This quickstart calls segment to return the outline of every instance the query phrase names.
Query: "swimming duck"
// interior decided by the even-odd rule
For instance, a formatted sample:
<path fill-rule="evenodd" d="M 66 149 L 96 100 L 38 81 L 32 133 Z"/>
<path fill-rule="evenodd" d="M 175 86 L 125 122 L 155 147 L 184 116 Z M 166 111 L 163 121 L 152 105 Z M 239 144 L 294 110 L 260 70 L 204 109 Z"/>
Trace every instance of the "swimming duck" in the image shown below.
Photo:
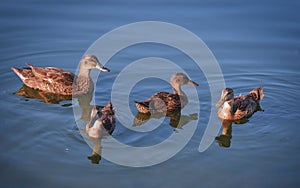
<path fill-rule="evenodd" d="M 183 73 L 176 73 L 171 77 L 170 82 L 174 92 L 174 94 L 166 92 L 161 92 L 157 93 L 151 97 L 142 102 L 139 102 L 135 101 L 135 104 L 139 112 L 144 113 L 149 113 L 151 112 L 152 114 L 159 113 L 165 113 L 168 111 L 172 111 L 177 110 L 182 108 L 188 103 L 188 99 L 186 95 L 181 89 L 181 85 L 185 85 L 198 86 L 198 84 L 192 81 Z"/>
<path fill-rule="evenodd" d="M 99 110 L 95 107 L 92 109 L 90 119 L 88 123 L 86 125 L 86 132 L 89 137 L 95 139 L 100 139 L 104 136 L 108 134 L 111 135 L 113 132 L 115 128 L 115 122 L 114 111 L 113 106 L 111 102 L 108 102 L 105 107 L 103 107 L 101 111 Z"/>
<path fill-rule="evenodd" d="M 215 106 L 219 107 L 218 115 L 221 119 L 234 121 L 239 120 L 246 118 L 250 118 L 256 111 L 263 111 L 260 106 L 259 102 L 263 99 L 264 95 L 263 89 L 264 88 L 261 87 L 251 90 L 248 95 L 244 96 L 239 95 L 241 96 L 234 97 L 234 93 L 232 88 L 227 88 L 223 89 L 220 100 L 219 101 Z"/>
<path fill-rule="evenodd" d="M 24 84 L 29 87 L 43 91 L 49 93 L 57 94 L 62 95 L 78 95 L 85 94 L 93 90 L 93 83 L 90 77 L 90 70 L 95 68 L 105 72 L 109 72 L 110 70 L 101 65 L 98 60 L 96 56 L 89 54 L 83 56 L 80 63 L 80 68 L 78 76 L 77 76 L 72 73 L 58 68 L 50 67 L 43 68 L 34 66 L 29 64 L 27 68 L 20 69 L 12 67 L 12 70 L 20 77 Z"/>

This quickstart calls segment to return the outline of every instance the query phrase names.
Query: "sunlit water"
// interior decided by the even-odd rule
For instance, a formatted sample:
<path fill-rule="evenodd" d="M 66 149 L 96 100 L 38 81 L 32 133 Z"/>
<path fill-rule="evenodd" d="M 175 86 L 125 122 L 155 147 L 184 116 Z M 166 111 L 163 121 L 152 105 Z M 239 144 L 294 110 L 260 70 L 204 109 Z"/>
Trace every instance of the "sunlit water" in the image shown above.
<path fill-rule="evenodd" d="M 219 186 L 226 187 L 238 186 L 247 187 L 267 187 L 299 186 L 299 129 L 298 100 L 300 75 L 298 62 L 300 57 L 298 1 L 234 2 L 226 3 L 222 1 L 206 2 L 190 1 L 192 2 L 168 1 L 158 3 L 134 1 L 129 3 L 89 2 L 53 2 L 41 1 L 40 3 L 7 1 L 1 3 L 0 10 L 1 35 L 0 70 L 1 123 L 0 142 L 1 187 L 92 187 L 131 187 L 135 186 L 152 187 L 215 187 Z M 86 158 L 93 152 L 80 135 L 80 130 L 76 125 L 70 101 L 63 101 L 59 104 L 46 104 L 40 99 L 29 99 L 12 94 L 23 85 L 18 77 L 9 69 L 14 66 L 21 67 L 27 62 L 39 66 L 51 66 L 58 67 L 74 72 L 81 57 L 89 46 L 99 37 L 113 29 L 122 25 L 142 20 L 153 20 L 169 22 L 182 26 L 199 36 L 208 46 L 216 57 L 222 69 L 227 87 L 232 87 L 237 94 L 245 94 L 256 87 L 263 86 L 265 90 L 265 98 L 260 103 L 266 112 L 257 112 L 247 124 L 233 125 L 231 144 L 230 148 L 221 148 L 216 141 L 203 153 L 198 152 L 198 147 L 208 121 L 211 106 L 209 88 L 203 73 L 199 70 L 195 71 L 194 65 L 190 59 L 180 52 L 169 47 L 155 44 L 147 44 L 132 46 L 120 52 L 105 65 L 113 71 L 109 73 L 101 73 L 97 83 L 95 101 L 97 105 L 104 105 L 110 98 L 110 92 L 115 78 L 124 67 L 137 59 L 153 56 L 167 58 L 185 69 L 191 79 L 201 84 L 197 89 L 201 106 L 197 130 L 188 145 L 170 160 L 155 166 L 144 168 L 132 168 L 120 166 L 103 159 L 96 165 Z M 164 121 L 163 125 L 149 133 L 138 134 L 128 130 L 118 123 L 113 136 L 125 143 L 137 146 L 149 145 L 160 142 L 173 132 L 174 128 L 168 125 L 168 121 Z M 165 82 L 153 79 L 140 82 L 132 91 L 130 99 L 132 113 L 136 112 L 132 101 L 145 99 L 152 93 L 160 91 L 171 91 L 170 86 Z M 118 109 L 118 113 L 122 113 L 122 109 Z"/>

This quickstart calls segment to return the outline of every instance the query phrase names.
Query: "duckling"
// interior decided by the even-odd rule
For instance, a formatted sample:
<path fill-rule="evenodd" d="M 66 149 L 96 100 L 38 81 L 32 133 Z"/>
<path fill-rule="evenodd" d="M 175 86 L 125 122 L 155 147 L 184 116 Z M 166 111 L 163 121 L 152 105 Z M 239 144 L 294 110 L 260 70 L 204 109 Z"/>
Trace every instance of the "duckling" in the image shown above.
<path fill-rule="evenodd" d="M 29 64 L 27 68 L 20 69 L 12 67 L 12 70 L 18 75 L 25 85 L 29 87 L 43 91 L 49 93 L 57 94 L 62 95 L 80 95 L 85 94 L 93 90 L 93 83 L 90 77 L 90 70 L 95 68 L 105 72 L 109 72 L 109 69 L 100 64 L 96 56 L 89 54 L 83 56 L 80 63 L 80 68 L 78 76 L 77 76 L 72 73 L 58 68 L 50 67 L 43 68 L 34 66 Z"/>
<path fill-rule="evenodd" d="M 248 95 L 244 96 L 240 95 L 241 96 L 234 97 L 234 93 L 232 88 L 227 88 L 223 89 L 219 102 L 215 105 L 220 108 L 219 109 L 218 114 L 219 118 L 226 120 L 236 121 L 239 120 L 246 118 L 247 119 L 251 117 L 256 111 L 263 111 L 260 106 L 259 102 L 263 99 L 264 95 L 263 89 L 264 88 L 261 87 L 251 90 Z"/>
<path fill-rule="evenodd" d="M 86 132 L 89 137 L 95 139 L 100 139 L 104 136 L 108 134 L 111 135 L 113 132 L 115 128 L 115 122 L 114 111 L 113 106 L 111 102 L 108 102 L 105 107 L 103 107 L 100 115 L 100 111 L 95 107 L 92 109 L 90 119 L 88 123 L 86 125 Z"/>
<path fill-rule="evenodd" d="M 188 103 L 188 99 L 186 95 L 181 89 L 181 85 L 186 85 L 197 86 L 199 85 L 195 82 L 191 81 L 184 73 L 176 73 L 171 77 L 170 82 L 174 92 L 174 94 L 166 92 L 161 92 L 157 93 L 151 97 L 142 102 L 139 102 L 135 101 L 135 104 L 139 112 L 144 113 L 153 113 L 151 114 L 160 113 L 167 113 L 165 112 L 181 109 Z"/>

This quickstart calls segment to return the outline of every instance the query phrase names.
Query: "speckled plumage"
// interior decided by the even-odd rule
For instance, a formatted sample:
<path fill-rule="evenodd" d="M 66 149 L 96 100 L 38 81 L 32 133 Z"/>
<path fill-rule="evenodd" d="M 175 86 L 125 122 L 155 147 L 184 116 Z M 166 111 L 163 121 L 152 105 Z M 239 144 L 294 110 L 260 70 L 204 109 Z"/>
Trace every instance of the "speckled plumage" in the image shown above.
<path fill-rule="evenodd" d="M 106 72 L 110 70 L 102 66 L 96 57 L 90 54 L 83 56 L 80 64 L 80 68 L 79 75 L 77 76 L 70 72 L 58 68 L 50 67 L 43 68 L 34 66 L 29 64 L 27 68 L 21 68 L 23 69 L 15 68 L 11 68 L 20 78 L 26 86 L 43 91 L 49 93 L 57 94 L 62 95 L 76 95 L 85 94 L 93 90 L 93 83 L 89 75 L 91 69 L 96 68 Z"/>
<path fill-rule="evenodd" d="M 140 102 L 135 101 L 135 104 L 139 112 L 144 113 L 165 113 L 169 111 L 172 111 L 177 110 L 182 108 L 188 103 L 188 99 L 186 95 L 181 89 L 181 85 L 188 84 L 186 85 L 198 86 L 198 84 L 190 80 L 185 74 L 181 73 L 175 73 L 171 78 L 170 82 L 174 91 L 174 94 L 166 92 L 161 92 L 157 93 L 144 101 Z"/>
<path fill-rule="evenodd" d="M 244 96 L 240 96 L 234 97 L 233 90 L 230 88 L 225 88 L 222 92 L 221 98 L 217 105 L 220 109 L 219 108 L 218 114 L 219 118 L 226 120 L 230 120 L 234 121 L 239 120 L 246 118 L 250 118 L 254 113 L 258 111 L 263 111 L 260 107 L 260 101 L 263 99 L 264 95 L 263 89 L 262 87 L 252 90 L 248 95 Z"/>

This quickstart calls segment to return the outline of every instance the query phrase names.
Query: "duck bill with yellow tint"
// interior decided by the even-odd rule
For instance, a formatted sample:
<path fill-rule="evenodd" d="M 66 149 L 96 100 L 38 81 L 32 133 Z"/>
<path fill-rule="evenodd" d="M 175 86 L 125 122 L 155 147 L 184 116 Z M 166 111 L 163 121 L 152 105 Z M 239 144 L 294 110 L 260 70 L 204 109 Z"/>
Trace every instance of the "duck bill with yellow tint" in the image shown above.
<path fill-rule="evenodd" d="M 104 72 L 110 72 L 110 69 L 109 69 L 98 63 L 96 67 L 94 67 Z"/>
<path fill-rule="evenodd" d="M 189 80 L 187 83 L 187 85 L 195 86 L 199 86 L 199 84 L 193 81 Z"/>
<path fill-rule="evenodd" d="M 225 100 L 224 98 L 220 98 L 220 99 L 216 105 L 217 108 L 218 106 L 218 108 L 222 106 L 224 104 Z"/>

